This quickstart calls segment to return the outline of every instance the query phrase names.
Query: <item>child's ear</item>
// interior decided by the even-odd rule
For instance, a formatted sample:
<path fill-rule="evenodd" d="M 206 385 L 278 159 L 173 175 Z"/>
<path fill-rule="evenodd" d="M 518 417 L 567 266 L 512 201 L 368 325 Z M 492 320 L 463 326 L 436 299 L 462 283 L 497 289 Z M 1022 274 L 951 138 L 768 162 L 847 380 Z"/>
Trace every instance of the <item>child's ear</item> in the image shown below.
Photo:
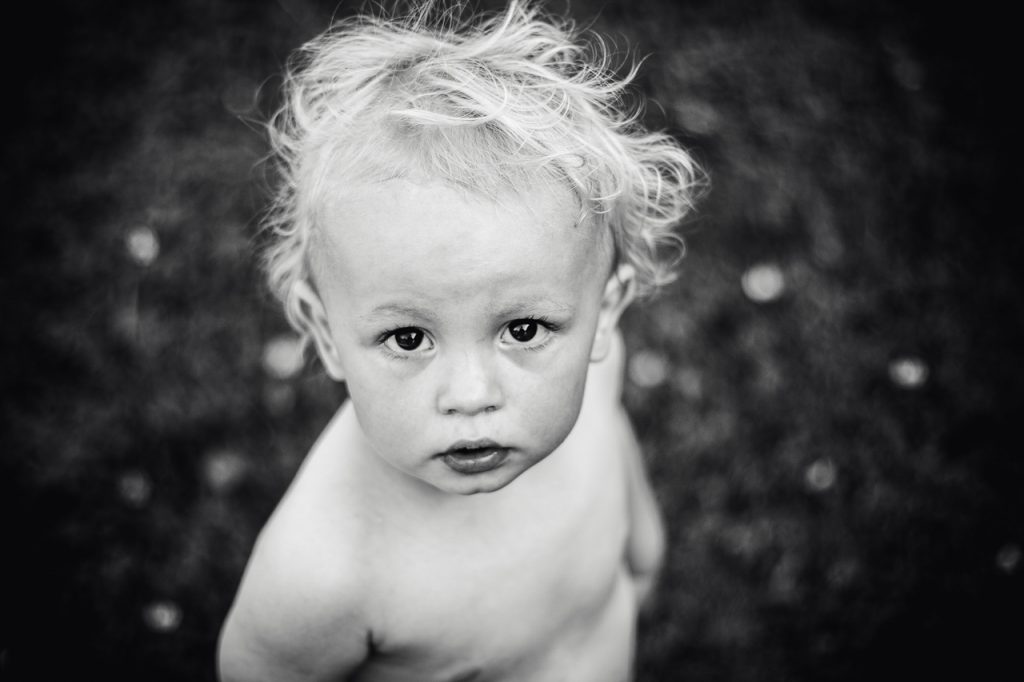
<path fill-rule="evenodd" d="M 606 284 L 601 304 L 597 326 L 590 356 L 590 362 L 599 362 L 605 358 L 609 352 L 616 327 L 623 312 L 632 301 L 635 295 L 635 270 L 631 265 L 623 264 L 618 267 L 609 278 Z"/>
<path fill-rule="evenodd" d="M 298 302 L 299 317 L 300 321 L 312 338 L 319 357 L 329 376 L 336 381 L 344 381 L 344 375 L 339 353 L 331 335 L 325 309 L 321 298 L 307 282 L 301 281 L 295 285 L 294 294 Z"/>

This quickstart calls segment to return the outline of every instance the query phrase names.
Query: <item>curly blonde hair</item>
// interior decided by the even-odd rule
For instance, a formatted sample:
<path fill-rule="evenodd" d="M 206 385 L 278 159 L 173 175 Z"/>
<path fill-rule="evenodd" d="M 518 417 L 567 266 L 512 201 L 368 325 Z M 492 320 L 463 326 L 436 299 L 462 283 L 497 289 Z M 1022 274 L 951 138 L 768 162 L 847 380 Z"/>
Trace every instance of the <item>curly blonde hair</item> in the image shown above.
<path fill-rule="evenodd" d="M 305 336 L 295 285 L 314 279 L 309 256 L 311 240 L 315 238 L 326 177 L 342 177 L 358 183 L 404 177 L 431 178 L 486 194 L 502 189 L 526 189 L 539 173 L 568 187 L 577 199 L 583 222 L 610 232 L 617 264 L 628 263 L 635 267 L 637 294 L 643 295 L 670 281 L 683 242 L 672 230 L 692 208 L 705 178 L 692 158 L 669 134 L 645 130 L 638 122 L 639 108 L 627 106 L 626 88 L 637 72 L 635 64 L 624 77 L 616 77 L 606 43 L 594 34 L 583 35 L 571 21 L 545 16 L 527 1 L 513 0 L 504 12 L 461 21 L 458 6 L 443 10 L 430 0 L 404 17 L 359 16 L 340 21 L 293 53 L 285 74 L 283 103 L 268 125 L 280 183 L 264 224 L 272 236 L 263 257 L 270 287 L 283 304 L 290 323 Z"/>

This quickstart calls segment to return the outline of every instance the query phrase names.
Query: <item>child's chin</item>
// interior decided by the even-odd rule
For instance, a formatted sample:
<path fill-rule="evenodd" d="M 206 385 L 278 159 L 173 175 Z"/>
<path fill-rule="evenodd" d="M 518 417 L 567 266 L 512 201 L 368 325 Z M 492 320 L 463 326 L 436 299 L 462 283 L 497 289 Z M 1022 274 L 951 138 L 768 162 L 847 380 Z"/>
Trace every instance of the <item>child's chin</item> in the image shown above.
<path fill-rule="evenodd" d="M 443 492 L 458 495 L 471 495 L 495 492 L 506 487 L 523 473 L 524 469 L 508 467 L 480 474 L 466 475 L 451 472 L 441 480 L 433 482 L 434 486 Z"/>

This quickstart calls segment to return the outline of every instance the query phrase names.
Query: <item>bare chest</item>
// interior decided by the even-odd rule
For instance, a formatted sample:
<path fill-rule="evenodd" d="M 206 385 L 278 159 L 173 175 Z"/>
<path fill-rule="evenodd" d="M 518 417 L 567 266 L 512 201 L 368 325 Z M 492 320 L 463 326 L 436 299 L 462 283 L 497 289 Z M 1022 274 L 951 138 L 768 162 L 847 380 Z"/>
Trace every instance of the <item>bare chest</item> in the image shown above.
<path fill-rule="evenodd" d="M 628 522 L 624 480 L 617 469 L 618 457 L 595 453 L 581 472 L 570 461 L 562 462 L 523 481 L 523 486 L 494 505 L 480 504 L 480 513 L 447 520 L 443 515 L 419 517 L 416 525 L 398 531 L 381 558 L 388 562 L 386 584 L 376 585 L 377 648 L 375 665 L 382 671 L 415 670 L 412 679 L 476 680 L 548 679 L 544 672 L 563 668 L 586 647 L 623 647 L 632 643 L 596 641 L 607 638 L 619 640 L 632 637 L 632 606 L 623 603 L 623 554 Z"/>

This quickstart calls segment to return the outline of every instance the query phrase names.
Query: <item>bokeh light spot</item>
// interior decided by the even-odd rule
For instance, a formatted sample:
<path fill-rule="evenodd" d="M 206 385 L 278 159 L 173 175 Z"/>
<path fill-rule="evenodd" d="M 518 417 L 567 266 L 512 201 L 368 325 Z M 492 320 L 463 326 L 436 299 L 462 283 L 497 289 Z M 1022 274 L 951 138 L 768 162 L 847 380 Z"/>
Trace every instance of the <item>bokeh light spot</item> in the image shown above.
<path fill-rule="evenodd" d="M 741 285 L 745 294 L 750 300 L 760 303 L 770 302 L 779 298 L 785 290 L 785 281 L 782 271 L 774 264 L 760 264 L 752 267 L 743 274 L 741 281 Z"/>
<path fill-rule="evenodd" d="M 700 135 L 708 135 L 717 131 L 721 125 L 721 120 L 719 114 L 711 103 L 691 97 L 687 97 L 676 103 L 676 112 L 683 127 L 693 133 Z"/>
<path fill-rule="evenodd" d="M 812 463 L 805 471 L 805 481 L 807 485 L 812 491 L 819 492 L 823 492 L 828 490 L 833 487 L 836 481 L 837 475 L 835 464 L 830 459 L 819 459 Z"/>
<path fill-rule="evenodd" d="M 632 382 L 638 386 L 645 388 L 652 388 L 665 382 L 668 376 L 668 362 L 662 354 L 651 351 L 641 350 L 634 354 L 629 361 L 629 375 Z"/>
<path fill-rule="evenodd" d="M 144 472 L 138 471 L 129 471 L 121 475 L 118 481 L 118 491 L 121 498 L 127 503 L 135 507 L 141 507 L 145 505 L 151 497 L 152 491 L 152 483 L 149 477 Z"/>
<path fill-rule="evenodd" d="M 726 547 L 732 554 L 749 559 L 754 559 L 772 544 L 773 534 L 771 525 L 762 523 L 760 524 L 741 524 L 726 528 L 723 532 L 723 539 Z"/>
<path fill-rule="evenodd" d="M 160 248 L 159 241 L 155 232 L 147 226 L 139 226 L 131 230 L 126 237 L 126 248 L 133 261 L 142 266 L 149 266 L 159 255 Z"/>
<path fill-rule="evenodd" d="M 264 348 L 262 361 L 265 371 L 272 377 L 283 380 L 293 377 L 301 370 L 304 364 L 303 348 L 300 339 L 293 335 L 280 335 L 269 340 Z"/>
<path fill-rule="evenodd" d="M 850 585 L 854 581 L 859 571 L 858 563 L 851 559 L 841 559 L 833 564 L 829 569 L 827 575 L 828 581 L 833 588 L 844 588 Z"/>
<path fill-rule="evenodd" d="M 158 601 L 150 604 L 143 610 L 143 618 L 148 627 L 157 632 L 171 633 L 179 627 L 182 619 L 182 612 L 179 606 L 175 603 L 171 601 Z"/>
<path fill-rule="evenodd" d="M 901 388 L 914 389 L 921 387 L 927 380 L 929 372 L 927 366 L 921 359 L 914 357 L 902 357 L 891 360 L 888 370 L 891 381 Z"/>
<path fill-rule="evenodd" d="M 996 556 L 996 566 L 1006 574 L 1011 574 L 1017 571 L 1020 566 L 1022 558 L 1024 558 L 1021 547 L 1012 543 L 1008 543 L 999 549 Z"/>
<path fill-rule="evenodd" d="M 922 87 L 924 76 L 923 69 L 918 63 L 907 55 L 901 54 L 894 60 L 893 69 L 893 73 L 897 81 L 906 89 L 910 91 L 919 91 Z"/>
<path fill-rule="evenodd" d="M 248 77 L 240 77 L 231 81 L 224 89 L 221 94 L 221 100 L 224 108 L 235 114 L 245 114 L 253 111 L 256 107 L 258 91 L 258 84 Z"/>
<path fill-rule="evenodd" d="M 700 399 L 703 395 L 704 391 L 703 379 L 701 373 L 697 370 L 693 368 L 682 368 L 674 375 L 674 385 L 682 396 L 689 399 L 694 400 Z"/>
<path fill-rule="evenodd" d="M 262 394 L 263 399 L 263 403 L 268 412 L 276 416 L 283 416 L 290 412 L 294 407 L 296 400 L 296 394 L 294 389 L 289 384 L 271 384 L 265 387 Z"/>
<path fill-rule="evenodd" d="M 244 477 L 248 468 L 245 458 L 240 454 L 231 450 L 215 450 L 205 456 L 203 464 L 203 476 L 210 487 L 219 492 L 227 492 L 234 488 Z"/>
<path fill-rule="evenodd" d="M 773 567 L 769 580 L 769 592 L 773 599 L 779 602 L 792 603 L 798 600 L 800 593 L 800 575 L 802 568 L 799 558 L 793 554 L 786 552 Z"/>

